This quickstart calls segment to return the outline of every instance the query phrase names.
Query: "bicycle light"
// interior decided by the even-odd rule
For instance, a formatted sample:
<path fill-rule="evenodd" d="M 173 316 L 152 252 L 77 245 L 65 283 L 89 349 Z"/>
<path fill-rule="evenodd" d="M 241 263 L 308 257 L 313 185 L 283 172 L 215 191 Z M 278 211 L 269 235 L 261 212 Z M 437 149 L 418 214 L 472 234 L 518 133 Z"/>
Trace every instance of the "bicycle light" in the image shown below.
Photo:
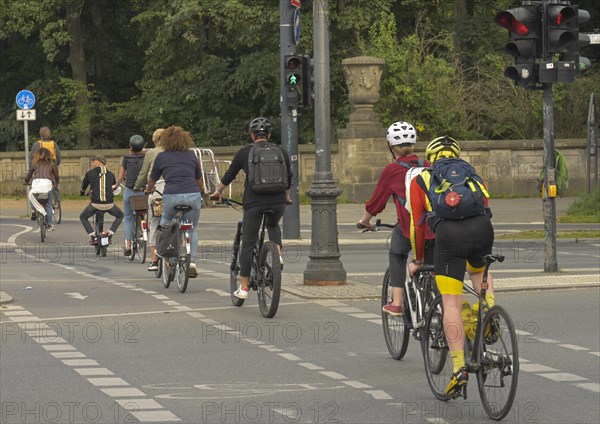
<path fill-rule="evenodd" d="M 188 231 L 192 229 L 193 227 L 192 223 L 184 223 L 180 225 L 180 229 L 183 231 Z"/>

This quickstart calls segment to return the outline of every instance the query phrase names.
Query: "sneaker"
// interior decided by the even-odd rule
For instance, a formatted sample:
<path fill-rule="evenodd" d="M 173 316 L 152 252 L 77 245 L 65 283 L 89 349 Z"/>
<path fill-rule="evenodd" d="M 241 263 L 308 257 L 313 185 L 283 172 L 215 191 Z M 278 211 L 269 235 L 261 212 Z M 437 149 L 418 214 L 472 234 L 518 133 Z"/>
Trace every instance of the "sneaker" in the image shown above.
<path fill-rule="evenodd" d="M 383 306 L 382 311 L 392 316 L 397 317 L 403 316 L 403 310 L 402 306 L 396 306 L 391 303 L 388 304 Z"/>
<path fill-rule="evenodd" d="M 132 252 L 131 248 L 127 249 L 125 249 L 124 252 L 124 256 L 128 257 L 131 256 Z"/>
<path fill-rule="evenodd" d="M 190 263 L 190 268 L 189 266 L 188 274 L 189 278 L 196 278 L 198 274 L 197 268 L 195 263 Z"/>
<path fill-rule="evenodd" d="M 148 267 L 148 271 L 157 271 L 159 269 L 157 260 L 154 262 L 150 262 Z"/>
<path fill-rule="evenodd" d="M 460 396 L 463 388 L 467 385 L 468 381 L 468 373 L 466 367 L 462 367 L 455 373 L 454 373 L 450 381 L 450 382 L 446 388 L 446 393 L 449 397 L 454 398 Z"/>
<path fill-rule="evenodd" d="M 240 287 L 232 294 L 236 297 L 240 299 L 248 299 L 249 295 L 249 290 L 245 290 Z"/>
<path fill-rule="evenodd" d="M 284 266 L 284 261 L 282 256 L 280 254 L 279 258 L 280 262 L 281 270 L 283 270 Z"/>
<path fill-rule="evenodd" d="M 54 225 L 50 224 L 48 224 L 48 226 L 47 230 L 50 232 L 55 230 L 55 229 Z"/>
<path fill-rule="evenodd" d="M 31 212 L 31 216 L 30 217 L 31 221 L 36 221 L 37 217 L 36 211 L 35 210 Z"/>
<path fill-rule="evenodd" d="M 98 237 L 95 236 L 91 236 L 91 239 L 89 243 L 91 245 L 97 245 L 99 241 Z"/>

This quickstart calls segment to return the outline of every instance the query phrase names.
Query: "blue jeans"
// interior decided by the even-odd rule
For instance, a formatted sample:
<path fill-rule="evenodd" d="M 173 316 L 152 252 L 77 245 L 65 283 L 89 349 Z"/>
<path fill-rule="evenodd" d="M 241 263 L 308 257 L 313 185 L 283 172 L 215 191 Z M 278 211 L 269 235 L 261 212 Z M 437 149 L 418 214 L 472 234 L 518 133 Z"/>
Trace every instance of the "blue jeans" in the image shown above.
<path fill-rule="evenodd" d="M 125 240 L 133 240 L 134 231 L 133 226 L 133 216 L 129 200 L 131 196 L 135 193 L 133 189 L 125 187 L 123 198 L 124 206 L 123 210 L 124 214 L 124 224 Z"/>
<path fill-rule="evenodd" d="M 53 199 L 53 191 L 51 190 L 48 194 L 48 198 L 44 206 L 46 213 L 46 222 L 48 225 L 52 225 L 53 221 L 53 211 L 52 207 Z"/>
<path fill-rule="evenodd" d="M 162 225 L 174 219 L 176 214 L 175 206 L 180 205 L 187 205 L 192 207 L 191 210 L 183 214 L 184 219 L 190 221 L 193 225 L 193 229 L 191 232 L 191 263 L 195 263 L 198 244 L 197 224 L 200 216 L 201 202 L 201 195 L 198 191 L 197 193 L 169 194 L 163 194 L 163 214 L 160 223 Z"/>

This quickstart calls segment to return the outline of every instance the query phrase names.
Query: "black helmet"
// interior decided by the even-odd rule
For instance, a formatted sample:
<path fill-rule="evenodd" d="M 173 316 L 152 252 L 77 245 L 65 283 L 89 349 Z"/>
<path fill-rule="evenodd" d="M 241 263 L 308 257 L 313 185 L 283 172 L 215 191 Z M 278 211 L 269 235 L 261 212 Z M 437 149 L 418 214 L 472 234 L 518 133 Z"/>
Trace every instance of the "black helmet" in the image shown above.
<path fill-rule="evenodd" d="M 142 136 L 136 134 L 131 137 L 129 141 L 129 144 L 132 149 L 137 151 L 141 150 L 144 146 L 145 142 Z"/>
<path fill-rule="evenodd" d="M 271 133 L 272 129 L 272 126 L 269 120 L 263 117 L 257 117 L 250 122 L 249 129 L 250 133 Z"/>

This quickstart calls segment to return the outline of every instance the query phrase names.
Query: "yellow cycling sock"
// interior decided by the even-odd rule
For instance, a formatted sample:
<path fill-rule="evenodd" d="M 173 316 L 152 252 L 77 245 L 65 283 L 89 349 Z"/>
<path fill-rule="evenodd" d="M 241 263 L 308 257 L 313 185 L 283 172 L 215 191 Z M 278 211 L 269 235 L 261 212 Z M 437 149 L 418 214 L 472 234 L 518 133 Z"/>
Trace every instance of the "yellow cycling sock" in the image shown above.
<path fill-rule="evenodd" d="M 465 366 L 464 354 L 464 350 L 457 350 L 453 351 L 450 351 L 452 360 L 453 362 L 453 373 L 455 373 L 461 368 Z"/>

